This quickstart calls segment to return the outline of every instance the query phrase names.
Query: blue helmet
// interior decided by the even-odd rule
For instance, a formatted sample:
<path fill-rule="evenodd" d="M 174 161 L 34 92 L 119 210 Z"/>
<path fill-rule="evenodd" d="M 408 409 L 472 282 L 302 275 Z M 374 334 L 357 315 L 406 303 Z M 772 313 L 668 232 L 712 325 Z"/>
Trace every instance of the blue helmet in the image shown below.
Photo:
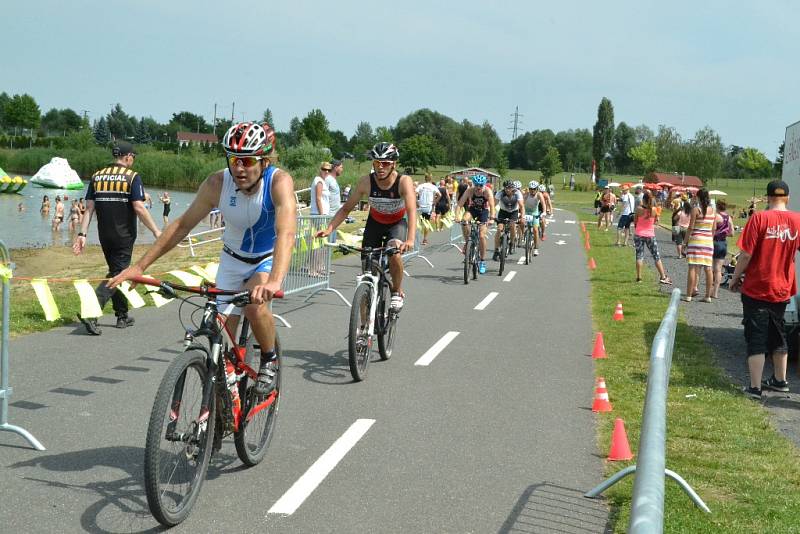
<path fill-rule="evenodd" d="M 472 181 L 474 185 L 479 185 L 484 186 L 487 182 L 487 177 L 482 174 L 472 175 Z"/>

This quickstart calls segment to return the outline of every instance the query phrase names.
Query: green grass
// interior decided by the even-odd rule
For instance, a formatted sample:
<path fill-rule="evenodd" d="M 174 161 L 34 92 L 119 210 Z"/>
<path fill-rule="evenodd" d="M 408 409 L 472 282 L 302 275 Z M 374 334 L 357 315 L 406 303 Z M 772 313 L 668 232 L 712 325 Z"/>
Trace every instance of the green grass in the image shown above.
<path fill-rule="evenodd" d="M 800 526 L 795 526 L 800 500 L 800 456 L 791 442 L 777 431 L 764 408 L 741 395 L 738 384 L 732 384 L 716 363 L 711 349 L 687 324 L 682 316 L 677 327 L 667 407 L 667 467 L 682 475 L 711 508 L 711 515 L 701 512 L 672 480 L 666 480 L 665 532 L 800 532 Z M 654 268 L 650 265 L 644 274 L 644 283 L 636 284 L 633 258 L 613 246 L 615 232 L 598 232 L 593 225 L 587 224 L 592 249 L 588 253 L 595 258 L 598 267 L 591 275 L 594 330 L 603 332 L 609 359 L 596 361 L 596 375 L 605 377 L 614 411 L 599 415 L 599 450 L 604 453 L 609 450 L 614 417 L 624 418 L 632 451 L 637 452 L 649 361 L 650 345 L 669 302 L 669 295 L 658 291 Z M 629 521 L 633 481 L 630 477 L 605 493 L 614 507 L 615 532 L 625 532 Z M 581 195 L 565 193 L 559 206 L 575 210 L 584 221 L 595 221 Z M 612 315 L 617 301 L 624 303 L 625 322 L 613 322 Z M 608 462 L 605 474 L 611 475 L 629 463 Z M 733 317 L 732 328 L 738 321 Z"/>

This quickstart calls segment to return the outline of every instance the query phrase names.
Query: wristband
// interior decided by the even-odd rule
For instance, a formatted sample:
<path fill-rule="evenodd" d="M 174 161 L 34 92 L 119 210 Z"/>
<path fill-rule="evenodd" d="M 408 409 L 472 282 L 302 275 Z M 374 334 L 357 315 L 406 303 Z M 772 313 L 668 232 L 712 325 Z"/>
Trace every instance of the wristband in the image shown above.
<path fill-rule="evenodd" d="M 78 232 L 77 236 L 80 237 L 85 237 L 83 238 L 87 237 L 85 233 L 81 232 Z"/>

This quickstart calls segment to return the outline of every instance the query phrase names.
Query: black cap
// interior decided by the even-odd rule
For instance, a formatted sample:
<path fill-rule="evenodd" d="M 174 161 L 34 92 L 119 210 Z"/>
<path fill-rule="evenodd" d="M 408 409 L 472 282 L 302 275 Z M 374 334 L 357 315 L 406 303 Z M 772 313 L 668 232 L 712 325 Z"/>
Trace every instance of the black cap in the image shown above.
<path fill-rule="evenodd" d="M 769 182 L 767 186 L 767 196 L 789 196 L 789 187 L 784 181 L 780 180 L 774 180 Z"/>
<path fill-rule="evenodd" d="M 120 157 L 124 156 L 128 154 L 136 154 L 136 153 L 132 144 L 126 141 L 117 141 L 112 150 L 112 155 L 115 157 Z"/>
<path fill-rule="evenodd" d="M 342 161 L 340 160 L 333 160 L 329 163 L 331 163 L 331 166 L 335 168 L 336 167 L 342 164 Z"/>

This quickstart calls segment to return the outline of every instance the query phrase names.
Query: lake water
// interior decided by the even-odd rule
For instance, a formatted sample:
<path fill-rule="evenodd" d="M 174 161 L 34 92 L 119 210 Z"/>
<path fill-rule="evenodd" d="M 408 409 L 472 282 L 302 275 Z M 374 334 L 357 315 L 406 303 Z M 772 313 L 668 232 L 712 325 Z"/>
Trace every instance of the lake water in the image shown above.
<path fill-rule="evenodd" d="M 53 246 L 71 245 L 76 235 L 68 230 L 69 210 L 72 199 L 78 199 L 84 196 L 86 190 L 64 190 L 43 188 L 29 183 L 19 194 L 0 194 L 0 239 L 10 248 L 37 248 Z M 154 189 L 145 187 L 153 199 L 151 214 L 160 229 L 163 225 L 163 206 L 158 197 L 162 191 L 167 191 L 171 198 L 171 211 L 169 216 L 170 222 L 185 211 L 195 197 L 195 192 L 178 191 L 167 189 Z M 70 197 L 65 203 L 65 219 L 59 232 L 52 232 L 51 227 L 55 204 L 54 200 L 57 195 Z M 151 232 L 139 222 L 137 243 L 150 243 L 154 240 Z M 89 244 L 98 244 L 96 218 L 94 218 L 89 229 L 88 238 Z M 48 195 L 51 202 L 51 210 L 46 216 L 39 213 L 43 195 Z M 207 219 L 198 226 L 197 231 L 210 228 Z M 18 207 L 21 202 L 25 210 L 20 212 Z M 17 174 L 11 173 L 12 178 Z M 29 180 L 29 176 L 22 176 Z"/>

